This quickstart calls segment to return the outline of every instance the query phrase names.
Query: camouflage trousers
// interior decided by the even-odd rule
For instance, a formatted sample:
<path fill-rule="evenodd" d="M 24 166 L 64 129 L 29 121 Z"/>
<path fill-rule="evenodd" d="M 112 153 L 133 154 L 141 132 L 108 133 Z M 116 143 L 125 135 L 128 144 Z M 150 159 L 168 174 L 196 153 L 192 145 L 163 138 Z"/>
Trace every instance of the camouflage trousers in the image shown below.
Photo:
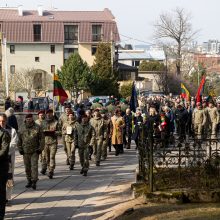
<path fill-rule="evenodd" d="M 93 147 L 94 156 L 95 162 L 100 162 L 101 158 L 102 147 L 103 143 L 103 139 L 96 139 L 96 142 L 94 146 Z"/>
<path fill-rule="evenodd" d="M 42 170 L 47 170 L 48 168 L 49 172 L 54 172 L 55 167 L 56 165 L 55 161 L 55 157 L 57 150 L 57 145 L 56 143 L 54 144 L 45 144 L 45 147 L 42 153 Z"/>
<path fill-rule="evenodd" d="M 66 154 L 68 160 L 67 145 L 66 147 L 65 135 L 62 135 L 62 142 L 64 149 L 65 154 Z"/>
<path fill-rule="evenodd" d="M 102 159 L 106 159 L 107 157 L 107 150 L 108 146 L 109 142 L 108 144 L 109 141 L 106 139 L 105 141 L 104 139 L 102 146 L 101 155 Z"/>
<path fill-rule="evenodd" d="M 34 154 L 24 154 L 23 157 L 25 169 L 26 175 L 27 180 L 30 181 L 37 182 L 38 178 L 38 163 L 39 155 L 36 153 L 32 153 Z"/>
<path fill-rule="evenodd" d="M 73 142 L 66 142 L 67 157 L 69 161 L 70 165 L 74 165 L 75 163 L 75 146 Z"/>
<path fill-rule="evenodd" d="M 203 125 L 200 123 L 195 123 L 194 125 L 194 129 L 195 137 L 198 137 L 196 138 L 201 139 L 202 135 Z"/>
<path fill-rule="evenodd" d="M 83 170 L 84 171 L 88 171 L 89 167 L 89 150 L 88 146 L 79 146 L 78 152 L 79 154 L 80 163 Z"/>
<path fill-rule="evenodd" d="M 209 125 L 209 136 L 212 140 L 213 139 L 217 138 L 217 125 L 219 124 L 215 123 L 212 123 L 212 121 Z"/>

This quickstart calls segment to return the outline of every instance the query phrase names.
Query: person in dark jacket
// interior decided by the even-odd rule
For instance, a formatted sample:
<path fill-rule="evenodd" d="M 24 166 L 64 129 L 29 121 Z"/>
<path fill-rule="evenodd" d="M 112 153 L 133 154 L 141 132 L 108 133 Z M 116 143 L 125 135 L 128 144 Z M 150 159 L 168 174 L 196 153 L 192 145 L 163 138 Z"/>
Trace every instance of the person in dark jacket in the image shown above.
<path fill-rule="evenodd" d="M 5 111 L 11 107 L 11 101 L 10 97 L 7 97 L 5 101 Z"/>
<path fill-rule="evenodd" d="M 17 131 L 18 131 L 18 125 L 16 116 L 14 114 L 14 109 L 10 107 L 5 113 L 7 117 L 7 125 L 13 128 Z"/>
<path fill-rule="evenodd" d="M 188 113 L 186 109 L 185 110 L 184 105 L 183 103 L 179 103 L 176 110 L 175 111 L 174 116 L 175 114 L 175 119 L 177 127 L 177 133 L 179 137 L 180 140 L 185 140 L 186 136 L 186 125 L 188 121 Z"/>
<path fill-rule="evenodd" d="M 0 220 L 3 220 L 5 215 L 6 197 L 6 185 L 8 177 L 9 164 L 8 155 L 10 143 L 10 136 L 8 132 L 4 129 L 1 126 L 0 128 Z M 4 117 L 2 113 L 0 116 L 0 121 L 4 120 L 5 117 Z"/>
<path fill-rule="evenodd" d="M 132 122 L 133 118 L 130 108 L 128 108 L 127 107 L 126 112 L 123 118 L 124 118 L 125 126 L 123 136 L 123 141 L 126 147 L 126 149 L 130 149 L 131 145 L 132 129 Z"/>
<path fill-rule="evenodd" d="M 34 110 L 34 106 L 32 98 L 31 97 L 28 101 L 28 107 L 27 105 L 28 111 L 29 112 L 33 112 Z"/>
<path fill-rule="evenodd" d="M 141 111 L 137 111 L 136 114 L 136 116 L 134 118 L 134 130 L 133 135 L 132 137 L 134 141 L 135 139 L 136 148 L 137 150 L 138 146 L 140 137 L 140 128 L 143 123 L 143 118 L 141 114 Z"/>

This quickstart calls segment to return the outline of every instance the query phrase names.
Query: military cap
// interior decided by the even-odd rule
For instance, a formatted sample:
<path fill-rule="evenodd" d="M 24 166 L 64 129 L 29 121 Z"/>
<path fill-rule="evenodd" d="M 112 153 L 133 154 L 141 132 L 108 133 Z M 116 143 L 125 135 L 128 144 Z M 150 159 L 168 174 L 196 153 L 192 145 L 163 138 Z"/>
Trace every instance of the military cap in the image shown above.
<path fill-rule="evenodd" d="M 36 114 L 40 115 L 38 114 L 45 114 L 45 111 L 41 110 Z"/>
<path fill-rule="evenodd" d="M 102 114 L 104 114 L 108 112 L 107 109 L 101 109 L 100 112 Z"/>
<path fill-rule="evenodd" d="M 25 118 L 33 118 L 33 114 L 29 113 L 31 114 L 27 114 Z"/>
<path fill-rule="evenodd" d="M 46 114 L 51 113 L 53 113 L 53 111 L 54 110 L 50 109 L 46 111 Z"/>
<path fill-rule="evenodd" d="M 197 106 L 201 106 L 201 102 L 197 102 L 196 105 Z"/>

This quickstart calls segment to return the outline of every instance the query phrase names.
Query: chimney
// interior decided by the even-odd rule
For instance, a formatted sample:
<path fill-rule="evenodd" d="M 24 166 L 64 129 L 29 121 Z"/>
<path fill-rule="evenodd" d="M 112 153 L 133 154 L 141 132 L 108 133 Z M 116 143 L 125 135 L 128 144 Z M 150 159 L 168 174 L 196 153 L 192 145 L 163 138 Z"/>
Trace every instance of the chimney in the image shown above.
<path fill-rule="evenodd" d="M 23 16 L 23 7 L 24 6 L 20 5 L 18 7 L 18 12 L 19 16 Z"/>
<path fill-rule="evenodd" d="M 38 14 L 39 16 L 43 16 L 43 9 L 42 5 L 39 5 L 38 8 Z"/>

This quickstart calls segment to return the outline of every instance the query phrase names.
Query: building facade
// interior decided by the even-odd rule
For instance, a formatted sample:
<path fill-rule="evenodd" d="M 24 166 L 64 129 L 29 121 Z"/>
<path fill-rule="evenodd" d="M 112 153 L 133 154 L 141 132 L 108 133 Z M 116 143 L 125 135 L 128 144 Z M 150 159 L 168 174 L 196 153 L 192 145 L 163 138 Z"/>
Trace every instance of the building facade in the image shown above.
<path fill-rule="evenodd" d="M 36 82 L 40 80 L 34 87 L 44 90 L 52 89 L 52 76 L 64 63 L 72 53 L 78 52 L 82 58 L 84 60 L 91 66 L 94 61 L 94 56 L 98 43 L 103 42 L 120 41 L 116 22 L 114 17 L 109 9 L 105 9 L 102 11 L 45 11 L 40 7 L 34 11 L 23 10 L 21 6 L 10 9 L 8 8 L 0 9 L 0 31 L 2 35 L 1 39 L 0 78 L 3 82 L 7 75 L 13 78 L 13 74 L 22 72 L 26 69 L 34 69 L 35 79 Z M 51 83 L 44 83 L 49 80 Z"/>

